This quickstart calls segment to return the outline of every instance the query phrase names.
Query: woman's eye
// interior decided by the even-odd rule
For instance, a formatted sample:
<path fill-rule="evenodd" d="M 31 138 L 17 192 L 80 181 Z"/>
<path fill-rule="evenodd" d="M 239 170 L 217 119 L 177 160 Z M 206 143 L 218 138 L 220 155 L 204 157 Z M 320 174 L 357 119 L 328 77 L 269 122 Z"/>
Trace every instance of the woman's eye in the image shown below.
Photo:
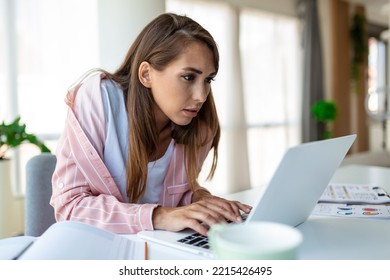
<path fill-rule="evenodd" d="M 209 77 L 211 78 L 206 78 L 206 82 L 210 84 L 211 82 L 215 80 L 213 77 Z"/>
<path fill-rule="evenodd" d="M 190 75 L 185 75 L 181 76 L 187 81 L 191 81 L 194 80 L 195 76 L 194 78 L 194 75 L 188 74 Z"/>

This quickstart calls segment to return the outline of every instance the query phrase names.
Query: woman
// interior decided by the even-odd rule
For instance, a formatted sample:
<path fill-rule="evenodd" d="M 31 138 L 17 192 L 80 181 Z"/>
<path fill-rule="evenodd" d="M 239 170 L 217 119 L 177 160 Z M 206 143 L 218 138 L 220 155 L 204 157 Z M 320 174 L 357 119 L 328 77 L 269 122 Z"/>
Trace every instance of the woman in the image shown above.
<path fill-rule="evenodd" d="M 57 165 L 52 179 L 53 193 L 51 201 L 57 220 L 75 220 L 91 224 L 116 233 L 135 233 L 142 230 L 160 229 L 174 231 L 190 228 L 206 236 L 208 226 L 228 220 L 241 222 L 240 211 L 249 212 L 250 206 L 216 197 L 197 183 L 197 177 L 208 152 L 213 149 L 213 161 L 209 177 L 213 176 L 217 162 L 217 151 L 220 134 L 220 128 L 210 85 L 217 73 L 219 64 L 219 56 L 216 44 L 211 35 L 197 23 L 188 17 L 167 13 L 159 16 L 147 25 L 133 43 L 122 65 L 113 73 L 101 70 L 93 71 L 68 92 L 66 102 L 69 108 L 66 124 L 57 149 Z"/>

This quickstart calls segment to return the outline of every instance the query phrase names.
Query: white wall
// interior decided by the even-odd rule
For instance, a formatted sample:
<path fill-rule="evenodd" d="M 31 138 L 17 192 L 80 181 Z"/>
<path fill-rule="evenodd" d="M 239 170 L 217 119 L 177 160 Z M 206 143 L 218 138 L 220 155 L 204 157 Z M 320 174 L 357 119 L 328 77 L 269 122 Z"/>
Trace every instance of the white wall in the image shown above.
<path fill-rule="evenodd" d="M 99 49 L 100 67 L 110 71 L 116 70 L 124 58 L 130 46 L 135 38 L 145 25 L 158 15 L 165 12 L 165 0 L 106 0 L 98 0 L 99 43 Z"/>

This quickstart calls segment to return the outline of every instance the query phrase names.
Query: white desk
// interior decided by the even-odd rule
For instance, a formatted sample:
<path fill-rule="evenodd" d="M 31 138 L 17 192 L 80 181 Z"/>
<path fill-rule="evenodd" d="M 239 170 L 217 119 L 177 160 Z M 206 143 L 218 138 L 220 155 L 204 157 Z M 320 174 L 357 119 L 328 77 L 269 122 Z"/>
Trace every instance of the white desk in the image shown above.
<path fill-rule="evenodd" d="M 383 259 L 390 260 L 390 220 L 365 219 L 351 218 L 338 218 L 310 217 L 307 221 L 297 228 L 305 235 L 300 254 L 302 259 Z M 353 165 L 348 165 L 340 168 L 333 177 L 331 181 L 335 183 L 377 184 L 384 188 L 386 191 L 390 192 L 390 169 L 381 167 L 376 167 Z"/>
<path fill-rule="evenodd" d="M 300 249 L 299 254 L 299 259 L 390 259 L 390 220 L 365 219 L 349 218 L 325 217 L 311 216 L 307 221 L 298 227 L 304 236 L 304 240 Z M 354 165 L 344 166 L 339 168 L 331 181 L 335 183 L 378 184 L 390 193 L 390 169 L 386 168 Z M 149 243 L 149 259 L 204 259 L 204 257 L 180 251 L 156 244 Z M 253 204 L 258 196 L 259 190 L 252 189 L 226 196 L 231 199 L 235 199 L 249 204 Z M 133 235 L 127 236 L 132 239 L 137 237 Z"/>

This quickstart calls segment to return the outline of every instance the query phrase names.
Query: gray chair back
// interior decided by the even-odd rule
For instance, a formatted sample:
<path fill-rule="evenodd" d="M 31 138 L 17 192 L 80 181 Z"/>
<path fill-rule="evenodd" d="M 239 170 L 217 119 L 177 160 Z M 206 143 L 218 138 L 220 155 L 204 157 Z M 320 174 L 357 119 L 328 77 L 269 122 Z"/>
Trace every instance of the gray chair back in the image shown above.
<path fill-rule="evenodd" d="M 51 225 L 56 222 L 54 215 L 54 209 L 49 203 L 52 193 L 52 185 L 51 181 L 56 163 L 56 156 L 49 153 L 43 153 L 29 159 L 26 165 L 26 185 L 25 208 L 25 235 L 32 236 L 39 236 Z"/>

